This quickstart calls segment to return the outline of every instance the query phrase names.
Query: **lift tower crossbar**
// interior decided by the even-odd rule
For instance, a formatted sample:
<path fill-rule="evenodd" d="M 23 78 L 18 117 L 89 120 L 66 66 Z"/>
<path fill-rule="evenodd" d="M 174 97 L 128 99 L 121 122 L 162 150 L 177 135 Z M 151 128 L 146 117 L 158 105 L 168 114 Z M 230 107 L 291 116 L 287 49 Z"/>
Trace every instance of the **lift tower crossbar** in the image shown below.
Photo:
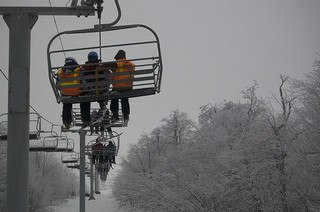
<path fill-rule="evenodd" d="M 30 54 L 31 30 L 38 19 L 38 15 L 58 15 L 91 16 L 95 14 L 95 7 L 81 6 L 68 8 L 64 7 L 0 7 L 0 12 L 9 28 L 9 74 L 8 97 L 8 119 L 7 174 L 7 190 L 6 211 L 25 212 L 29 210 L 29 176 L 29 115 L 30 93 Z"/>

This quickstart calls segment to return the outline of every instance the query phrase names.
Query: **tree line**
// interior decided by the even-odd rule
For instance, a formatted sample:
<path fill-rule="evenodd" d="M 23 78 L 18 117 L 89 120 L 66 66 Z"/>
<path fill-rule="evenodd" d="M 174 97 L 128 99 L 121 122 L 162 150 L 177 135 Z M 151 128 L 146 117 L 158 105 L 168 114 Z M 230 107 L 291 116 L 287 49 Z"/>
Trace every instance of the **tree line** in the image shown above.
<path fill-rule="evenodd" d="M 241 92 L 242 100 L 237 103 L 226 101 L 215 105 L 209 104 L 201 107 L 197 123 L 190 119 L 186 113 L 178 110 L 172 111 L 167 118 L 162 119 L 162 125 L 156 128 L 151 132 L 142 135 L 137 144 L 132 145 L 113 184 L 113 192 L 115 197 L 121 205 L 128 206 L 137 211 L 165 211 L 169 212 L 182 211 L 188 212 L 255 211 L 320 211 L 320 100 L 320 61 L 316 61 L 314 70 L 305 75 L 305 79 L 301 80 L 292 79 L 286 76 L 280 76 L 278 93 L 273 95 L 271 99 L 264 99 L 257 96 L 258 83 L 256 83 Z"/>
<path fill-rule="evenodd" d="M 29 160 L 29 212 L 46 212 L 50 211 L 50 206 L 61 204 L 66 198 L 75 197 L 78 193 L 78 182 L 76 175 L 67 169 L 53 153 L 35 152 L 31 152 Z M 5 212 L 6 194 L 6 151 L 7 147 L 6 142 L 2 141 L 0 144 L 0 212 Z M 19 195 L 19 191 L 17 191 L 17 195 Z"/>
<path fill-rule="evenodd" d="M 201 107 L 197 123 L 190 119 L 187 113 L 175 110 L 162 120 L 162 125 L 156 128 L 152 132 L 143 134 L 137 143 L 132 145 L 113 184 L 113 194 L 120 204 L 128 206 L 137 211 L 184 211 L 188 212 L 199 211 L 207 212 L 219 211 L 320 211 L 320 141 L 320 61 L 316 61 L 314 70 L 306 74 L 304 80 L 297 80 L 284 76 L 280 76 L 278 92 L 272 96 L 272 100 L 257 97 L 258 84 L 256 83 L 241 92 L 242 100 L 238 103 L 227 101 L 214 105 L 208 104 Z M 50 209 L 46 206 L 54 205 L 66 198 L 76 195 L 78 188 L 75 175 L 68 171 L 52 153 L 39 153 L 30 153 L 30 212 L 45 211 Z M 0 211 L 5 211 L 6 177 L 6 142 L 0 142 Z"/>

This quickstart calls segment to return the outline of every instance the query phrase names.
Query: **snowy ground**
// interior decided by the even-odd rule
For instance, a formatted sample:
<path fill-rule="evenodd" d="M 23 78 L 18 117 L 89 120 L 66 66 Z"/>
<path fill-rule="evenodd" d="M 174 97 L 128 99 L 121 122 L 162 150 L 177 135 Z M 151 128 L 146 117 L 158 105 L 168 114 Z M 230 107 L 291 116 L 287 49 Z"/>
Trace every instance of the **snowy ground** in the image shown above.
<path fill-rule="evenodd" d="M 95 200 L 87 200 L 90 198 L 86 196 L 86 200 L 85 204 L 86 208 L 85 212 L 128 212 L 131 210 L 124 208 L 119 208 L 118 204 L 117 203 L 112 197 L 111 189 L 110 186 L 113 182 L 113 179 L 119 167 L 115 165 L 114 170 L 108 174 L 108 178 L 107 181 L 100 183 L 100 188 L 101 194 L 94 194 Z M 79 195 L 78 197 L 71 199 L 65 200 L 67 201 L 58 206 L 52 207 L 52 212 L 78 212 L 79 210 L 80 203 L 79 202 Z M 89 191 L 89 187 L 90 183 L 89 178 L 86 178 L 86 193 L 90 192 Z"/>
<path fill-rule="evenodd" d="M 103 190 L 101 194 L 95 194 L 95 200 L 88 200 L 88 197 L 86 197 L 86 203 L 85 201 L 86 208 L 86 212 L 127 212 L 130 211 L 123 208 L 118 208 L 118 207 L 117 203 L 113 200 L 111 196 L 112 196 L 110 192 L 104 191 Z M 63 203 L 59 206 L 56 206 L 52 208 L 52 212 L 75 212 L 79 211 L 79 197 L 77 198 L 67 200 L 67 202 Z"/>

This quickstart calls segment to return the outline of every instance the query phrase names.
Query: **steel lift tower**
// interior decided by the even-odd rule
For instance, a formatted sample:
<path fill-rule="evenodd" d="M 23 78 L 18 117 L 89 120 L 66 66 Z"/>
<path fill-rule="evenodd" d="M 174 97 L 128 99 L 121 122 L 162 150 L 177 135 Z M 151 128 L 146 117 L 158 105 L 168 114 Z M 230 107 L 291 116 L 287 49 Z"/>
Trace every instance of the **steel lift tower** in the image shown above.
<path fill-rule="evenodd" d="M 30 90 L 30 50 L 31 30 L 40 15 L 56 15 L 87 16 L 95 15 L 95 9 L 93 6 L 93 0 L 88 3 L 84 2 L 83 6 L 69 7 L 0 7 L 0 12 L 9 28 L 9 76 L 8 99 L 8 131 L 7 164 L 7 190 L 6 211 L 11 212 L 26 212 L 29 208 L 29 195 L 28 191 L 29 183 L 29 116 Z"/>

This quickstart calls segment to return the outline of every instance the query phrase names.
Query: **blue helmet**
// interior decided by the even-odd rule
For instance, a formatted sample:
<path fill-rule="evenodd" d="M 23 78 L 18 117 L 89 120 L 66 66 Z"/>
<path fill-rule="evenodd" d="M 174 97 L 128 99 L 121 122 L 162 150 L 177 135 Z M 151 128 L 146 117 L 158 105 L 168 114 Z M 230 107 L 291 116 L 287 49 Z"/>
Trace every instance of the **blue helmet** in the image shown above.
<path fill-rule="evenodd" d="M 97 62 L 98 60 L 98 54 L 95 52 L 93 51 L 89 53 L 88 56 L 88 60 L 91 62 Z"/>

